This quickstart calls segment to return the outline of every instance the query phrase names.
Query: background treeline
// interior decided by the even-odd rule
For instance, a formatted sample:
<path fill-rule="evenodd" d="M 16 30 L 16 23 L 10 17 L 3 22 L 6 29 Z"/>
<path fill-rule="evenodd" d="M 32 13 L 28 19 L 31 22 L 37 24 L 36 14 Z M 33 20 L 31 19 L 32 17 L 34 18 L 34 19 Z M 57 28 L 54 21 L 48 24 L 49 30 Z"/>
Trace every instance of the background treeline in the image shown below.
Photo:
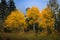
<path fill-rule="evenodd" d="M 17 9 L 17 10 L 15 6 L 13 0 L 11 0 L 9 1 L 9 5 L 7 7 L 2 7 L 2 5 L 5 5 L 6 6 L 7 4 L 5 4 L 5 0 L 1 1 L 1 9 L 3 9 L 3 10 L 0 10 L 0 13 L 2 16 L 0 16 L 1 19 L 0 20 L 2 20 L 2 22 L 0 22 L 1 25 L 0 25 L 0 31 L 4 31 L 4 32 L 19 32 L 20 31 L 20 32 L 29 32 L 30 31 L 36 32 L 37 34 L 38 32 L 44 32 L 44 33 L 54 33 L 54 32 L 60 32 L 60 7 L 59 4 L 57 4 L 57 0 L 50 0 L 49 3 L 47 4 L 47 7 L 43 9 L 41 12 L 37 7 L 34 6 L 33 7 L 29 8 L 26 9 L 26 14 L 24 15 L 25 14 Z M 6 11 L 7 9 L 8 11 Z M 6 15 L 3 14 L 6 14 Z M 4 12 L 2 13 L 2 12 Z M 7 13 L 7 12 L 9 12 Z M 6 16 L 6 15 L 8 15 Z M 41 7 L 41 6 L 40 7 Z M 5 11 L 4 11 L 5 10 Z M 6 12 L 6 13 L 5 12 Z"/>

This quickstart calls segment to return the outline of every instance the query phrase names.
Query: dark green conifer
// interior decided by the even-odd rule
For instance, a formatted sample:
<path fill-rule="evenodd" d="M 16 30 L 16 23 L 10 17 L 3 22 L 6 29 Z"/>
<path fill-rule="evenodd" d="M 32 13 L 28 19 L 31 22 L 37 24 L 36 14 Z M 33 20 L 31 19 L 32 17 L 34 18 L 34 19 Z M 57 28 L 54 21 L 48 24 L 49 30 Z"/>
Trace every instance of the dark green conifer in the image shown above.
<path fill-rule="evenodd" d="M 60 22 L 58 14 L 59 14 L 59 7 L 58 0 L 49 0 L 48 7 L 50 7 L 54 14 L 55 20 L 55 25 L 54 26 L 56 30 L 60 31 L 60 30 L 59 27 L 60 29 L 59 24 L 60 26 L 59 22 Z"/>
<path fill-rule="evenodd" d="M 16 9 L 15 4 L 13 0 L 10 0 L 9 3 L 9 7 L 10 11 L 14 11 Z"/>

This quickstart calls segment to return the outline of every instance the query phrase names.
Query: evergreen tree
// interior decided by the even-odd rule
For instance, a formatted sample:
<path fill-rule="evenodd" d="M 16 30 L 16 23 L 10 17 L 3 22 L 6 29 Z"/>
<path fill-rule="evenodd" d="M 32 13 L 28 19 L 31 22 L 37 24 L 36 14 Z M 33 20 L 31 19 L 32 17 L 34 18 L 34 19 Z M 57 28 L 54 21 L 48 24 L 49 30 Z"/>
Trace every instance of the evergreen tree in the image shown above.
<path fill-rule="evenodd" d="M 59 12 L 59 5 L 57 1 L 58 0 L 49 0 L 48 8 L 49 6 L 54 13 L 55 21 L 55 25 L 54 25 L 56 30 L 58 30 L 59 26 L 58 22 L 59 24 L 59 21 L 58 12 L 59 14 L 58 10 Z"/>
<path fill-rule="evenodd" d="M 2 27 L 3 21 L 3 16 L 2 12 L 1 3 L 0 4 L 0 29 Z"/>
<path fill-rule="evenodd" d="M 4 26 L 4 21 L 6 17 L 7 13 L 7 6 L 8 8 L 6 1 L 7 0 L 1 0 L 0 7 L 0 32 L 1 30 Z"/>
<path fill-rule="evenodd" d="M 13 0 L 10 0 L 8 3 L 10 4 L 7 4 L 6 0 L 1 0 L 0 5 L 0 31 L 3 27 L 4 29 L 4 20 L 6 20 L 7 16 L 10 15 L 11 11 L 15 10 L 15 8 L 16 8 Z"/>
<path fill-rule="evenodd" d="M 8 6 L 6 2 L 6 0 L 1 0 L 1 11 L 5 20 L 6 16 L 7 18 L 8 10 Z"/>
<path fill-rule="evenodd" d="M 13 0 L 10 0 L 9 2 L 9 6 L 10 12 L 15 10 L 16 9 L 15 4 Z"/>

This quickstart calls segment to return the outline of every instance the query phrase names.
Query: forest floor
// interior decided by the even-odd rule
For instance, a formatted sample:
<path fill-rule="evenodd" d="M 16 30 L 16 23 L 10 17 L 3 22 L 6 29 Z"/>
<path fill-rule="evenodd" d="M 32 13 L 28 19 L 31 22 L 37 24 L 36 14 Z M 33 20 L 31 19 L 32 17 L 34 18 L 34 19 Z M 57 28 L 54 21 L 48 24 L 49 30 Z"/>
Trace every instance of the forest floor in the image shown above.
<path fill-rule="evenodd" d="M 3 33 L 5 32 L 1 33 L 0 31 L 0 40 L 60 40 L 60 34 L 55 33 L 51 34 L 38 33 L 32 33 L 34 32 L 26 33 L 22 32 L 16 33 Z"/>

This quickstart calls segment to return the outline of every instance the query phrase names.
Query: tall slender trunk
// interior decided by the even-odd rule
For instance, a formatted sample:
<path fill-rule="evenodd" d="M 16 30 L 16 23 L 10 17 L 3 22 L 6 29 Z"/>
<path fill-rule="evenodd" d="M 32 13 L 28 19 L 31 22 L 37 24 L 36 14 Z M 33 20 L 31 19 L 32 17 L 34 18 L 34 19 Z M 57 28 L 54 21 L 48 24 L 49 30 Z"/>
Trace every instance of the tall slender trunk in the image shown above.
<path fill-rule="evenodd" d="M 35 24 L 33 24 L 33 30 L 35 33 Z"/>

